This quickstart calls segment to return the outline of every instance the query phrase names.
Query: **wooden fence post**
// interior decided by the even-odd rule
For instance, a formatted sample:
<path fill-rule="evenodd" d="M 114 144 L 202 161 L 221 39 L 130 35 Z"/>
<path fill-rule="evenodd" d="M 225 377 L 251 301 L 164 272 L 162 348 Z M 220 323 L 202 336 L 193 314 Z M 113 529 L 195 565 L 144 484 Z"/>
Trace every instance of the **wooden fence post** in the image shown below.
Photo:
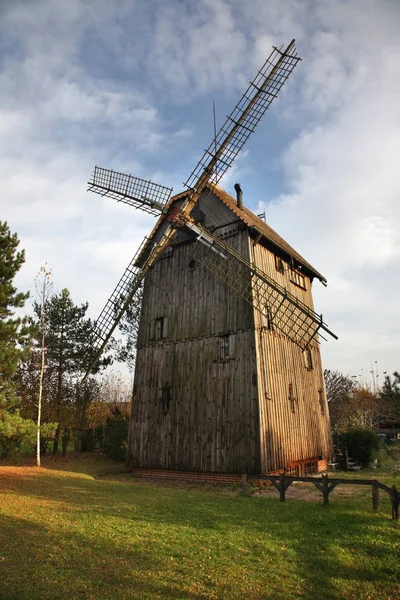
<path fill-rule="evenodd" d="M 371 486 L 372 494 L 372 506 L 374 511 L 377 511 L 379 508 L 379 488 L 376 480 L 374 480 Z"/>
<path fill-rule="evenodd" d="M 323 505 L 328 505 L 329 503 L 329 494 L 328 475 L 326 474 L 327 475 L 322 475 L 322 485 L 323 501 Z"/>
<path fill-rule="evenodd" d="M 284 477 L 285 479 L 284 473 L 280 473 L 279 476 L 279 482 L 280 500 L 281 502 L 285 502 L 285 484 Z"/>
<path fill-rule="evenodd" d="M 242 474 L 242 495 L 245 496 L 249 496 L 249 489 L 248 478 L 247 474 Z"/>
<path fill-rule="evenodd" d="M 391 497 L 390 495 L 392 507 L 392 519 L 394 520 L 398 520 L 399 504 L 400 498 L 400 494 L 397 490 L 396 486 L 394 484 L 392 487 Z"/>

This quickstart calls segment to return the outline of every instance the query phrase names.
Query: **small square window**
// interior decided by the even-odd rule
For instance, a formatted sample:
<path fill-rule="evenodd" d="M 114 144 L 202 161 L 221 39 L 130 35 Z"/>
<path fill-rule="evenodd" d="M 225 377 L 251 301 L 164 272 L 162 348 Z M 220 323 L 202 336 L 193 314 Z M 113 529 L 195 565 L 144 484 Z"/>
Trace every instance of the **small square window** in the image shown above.
<path fill-rule="evenodd" d="M 306 288 L 306 283 L 304 275 L 303 275 L 299 272 L 291 268 L 290 273 L 290 281 L 299 287 L 305 290 Z"/>
<path fill-rule="evenodd" d="M 172 392 L 170 387 L 163 387 L 160 391 L 160 410 L 161 414 L 170 414 L 172 396 Z"/>

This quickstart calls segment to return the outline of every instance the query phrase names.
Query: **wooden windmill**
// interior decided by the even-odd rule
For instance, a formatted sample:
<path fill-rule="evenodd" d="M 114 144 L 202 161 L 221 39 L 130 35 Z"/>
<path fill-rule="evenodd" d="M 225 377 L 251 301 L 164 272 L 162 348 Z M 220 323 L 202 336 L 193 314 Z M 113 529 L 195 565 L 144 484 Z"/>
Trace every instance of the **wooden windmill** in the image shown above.
<path fill-rule="evenodd" d="M 129 438 L 128 461 L 134 467 L 229 473 L 269 471 L 284 468 L 299 468 L 306 463 L 315 466 L 330 454 L 329 425 L 318 344 L 321 330 L 333 336 L 320 316 L 314 312 L 311 295 L 311 281 L 315 276 L 325 283 L 325 279 L 266 224 L 243 206 L 241 187 L 236 185 L 236 200 L 217 186 L 300 60 L 293 41 L 285 48 L 275 48 L 241 98 L 185 183 L 186 191 L 171 198 L 172 189 L 97 166 L 88 189 L 159 216 L 151 235 L 143 241 L 97 320 L 98 349 L 91 365 L 96 362 L 136 292 L 144 280 L 144 296 L 139 330 L 133 403 Z"/>

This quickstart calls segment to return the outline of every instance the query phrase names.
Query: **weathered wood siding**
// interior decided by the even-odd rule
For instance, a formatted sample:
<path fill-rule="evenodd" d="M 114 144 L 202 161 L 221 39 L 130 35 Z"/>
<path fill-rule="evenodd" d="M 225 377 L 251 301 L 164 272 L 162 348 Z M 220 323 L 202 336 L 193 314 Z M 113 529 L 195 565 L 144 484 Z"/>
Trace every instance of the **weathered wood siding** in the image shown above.
<path fill-rule="evenodd" d="M 258 381 L 260 420 L 261 458 L 263 471 L 268 472 L 287 467 L 289 463 L 317 457 L 328 458 L 331 453 L 329 416 L 324 383 L 319 344 L 315 341 L 311 349 L 313 369 L 307 369 L 306 357 L 300 348 L 276 330 L 270 329 L 266 318 L 255 310 L 255 334 L 258 369 Z M 290 272 L 288 262 L 284 263 L 285 270 L 283 274 L 277 271 L 273 252 L 261 244 L 256 244 L 249 238 L 251 260 L 261 269 L 304 303 L 313 308 L 311 281 L 305 276 L 306 291 L 290 281 Z M 293 400 L 289 399 L 289 386 L 291 386 Z"/>
<path fill-rule="evenodd" d="M 257 473 L 286 468 L 292 461 L 330 457 L 329 418 L 318 343 L 312 347 L 313 369 L 308 370 L 301 350 L 281 334 L 268 328 L 268 320 L 198 264 L 192 268 L 187 234 L 179 234 L 177 245 L 170 249 L 146 276 L 140 328 L 129 440 L 128 462 L 135 467 L 230 473 Z M 208 193 L 201 198 L 195 210 L 204 215 L 204 225 L 226 239 L 227 243 L 312 308 L 311 281 L 306 277 L 306 291 L 290 282 L 287 262 L 284 275 L 276 270 L 274 253 L 260 243 L 255 244 L 248 231 L 228 207 Z M 166 318 L 167 332 L 163 339 L 155 339 L 155 319 Z M 171 389 L 170 410 L 162 413 L 160 395 L 161 388 Z M 220 353 L 221 337 L 229 335 L 229 356 L 222 360 Z M 293 398 L 289 400 L 289 385 Z"/>
<path fill-rule="evenodd" d="M 190 268 L 189 244 L 179 244 L 167 253 L 146 276 L 140 328 L 129 442 L 129 461 L 132 466 L 235 473 L 260 471 L 260 452 L 256 354 L 255 350 L 253 310 L 249 304 L 240 299 L 200 265 Z M 249 249 L 247 232 L 231 228 L 228 242 L 238 251 L 246 255 Z M 167 335 L 162 339 L 154 339 L 154 320 L 166 316 L 168 325 Z M 160 409 L 160 389 L 171 388 L 171 403 L 169 413 L 163 414 Z M 229 357 L 222 361 L 220 355 L 221 337 L 229 335 Z"/>

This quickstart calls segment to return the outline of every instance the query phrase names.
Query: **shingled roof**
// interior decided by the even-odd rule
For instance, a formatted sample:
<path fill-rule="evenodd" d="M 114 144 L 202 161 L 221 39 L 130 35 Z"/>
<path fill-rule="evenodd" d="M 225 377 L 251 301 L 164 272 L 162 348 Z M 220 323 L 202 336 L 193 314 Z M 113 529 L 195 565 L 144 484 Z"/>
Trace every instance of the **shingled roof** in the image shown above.
<path fill-rule="evenodd" d="M 238 207 L 236 199 L 216 184 L 213 188 L 213 193 L 240 219 L 249 227 L 252 228 L 274 246 L 279 249 L 292 258 L 294 262 L 299 264 L 308 270 L 316 277 L 326 284 L 326 278 L 320 273 L 309 263 L 265 222 L 245 206 Z"/>
<path fill-rule="evenodd" d="M 312 276 L 316 277 L 325 284 L 327 279 L 320 273 L 309 263 L 265 222 L 245 206 L 239 207 L 235 198 L 225 191 L 220 186 L 213 184 L 210 190 L 225 205 L 244 223 L 260 237 L 260 241 L 263 240 L 279 250 L 285 255 L 288 260 L 292 259 L 296 266 L 300 265 L 306 269 Z M 187 190 L 171 197 L 165 208 L 167 209 L 176 201 L 183 198 L 189 194 Z M 164 219 L 164 215 L 161 215 L 153 230 L 152 234 L 150 235 L 149 240 L 153 237 L 159 226 Z"/>

